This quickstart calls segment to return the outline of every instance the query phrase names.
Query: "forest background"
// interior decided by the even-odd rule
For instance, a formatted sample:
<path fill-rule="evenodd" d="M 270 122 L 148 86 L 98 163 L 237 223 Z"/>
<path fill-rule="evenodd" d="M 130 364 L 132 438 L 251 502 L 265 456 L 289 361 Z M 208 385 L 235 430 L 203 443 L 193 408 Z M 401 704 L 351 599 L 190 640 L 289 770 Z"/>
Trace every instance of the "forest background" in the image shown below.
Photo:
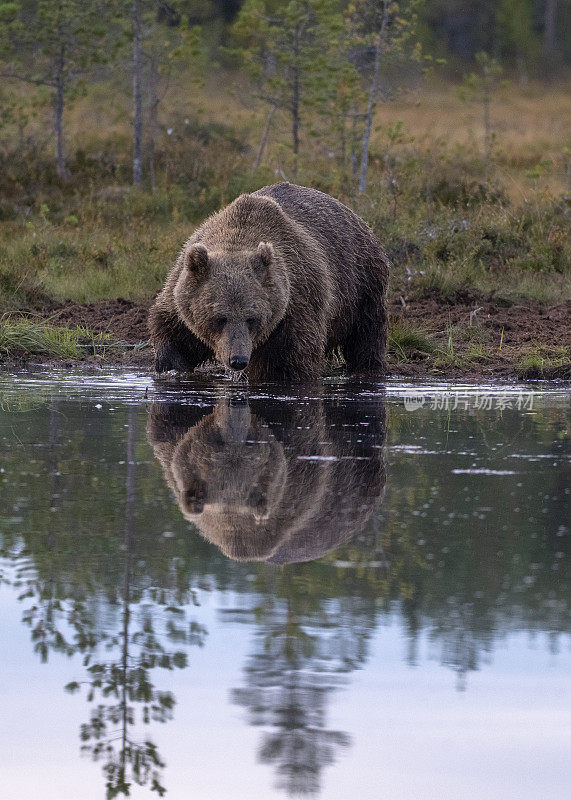
<path fill-rule="evenodd" d="M 566 0 L 405 0 L 393 3 L 380 0 L 171 0 L 104 0 L 87 4 L 74 0 L 25 0 L 0 4 L 0 312 L 0 350 L 42 348 L 21 338 L 23 318 L 14 319 L 14 311 L 50 315 L 67 303 L 86 304 L 119 298 L 145 306 L 160 288 L 182 242 L 200 220 L 240 194 L 283 179 L 310 185 L 339 197 L 367 220 L 387 249 L 392 262 L 393 356 L 401 360 L 432 357 L 431 365 L 483 362 L 512 345 L 519 369 L 569 368 L 569 349 L 564 337 L 510 342 L 504 317 L 501 332 L 481 318 L 507 306 L 544 308 L 546 317 L 569 298 L 568 206 L 571 182 L 569 59 L 571 52 L 571 4 Z M 71 326 L 64 335 L 73 349 L 87 332 Z M 444 318 L 443 308 L 460 306 L 466 319 Z M 98 336 L 114 332 L 95 325 Z M 45 324 L 38 335 L 45 344 Z"/>

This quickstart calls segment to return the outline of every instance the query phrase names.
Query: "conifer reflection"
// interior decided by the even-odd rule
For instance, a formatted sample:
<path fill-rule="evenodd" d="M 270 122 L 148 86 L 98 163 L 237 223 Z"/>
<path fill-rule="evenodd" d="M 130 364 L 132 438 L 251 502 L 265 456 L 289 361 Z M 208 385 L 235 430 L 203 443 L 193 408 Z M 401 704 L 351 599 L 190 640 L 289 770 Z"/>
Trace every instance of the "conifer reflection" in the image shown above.
<path fill-rule="evenodd" d="M 25 604 L 23 620 L 30 628 L 35 651 L 45 663 L 53 652 L 83 656 L 83 672 L 64 687 L 71 693 L 81 692 L 92 708 L 87 722 L 80 727 L 81 750 L 102 763 L 106 781 L 106 797 L 129 796 L 133 782 L 161 795 L 165 793 L 163 778 L 164 761 L 148 731 L 149 724 L 166 722 L 173 717 L 175 695 L 155 686 L 152 670 L 186 668 L 188 646 L 204 644 L 207 629 L 188 616 L 187 608 L 198 605 L 185 559 L 168 556 L 168 543 L 157 549 L 156 536 L 140 526 L 141 509 L 138 481 L 144 481 L 146 476 L 137 474 L 137 407 L 129 407 L 126 428 L 126 455 L 119 450 L 113 455 L 123 486 L 110 475 L 102 502 L 113 512 L 99 515 L 99 530 L 77 518 L 75 527 L 71 521 L 84 500 L 75 481 L 85 489 L 90 459 L 82 459 L 78 468 L 69 470 L 70 442 L 63 442 L 62 422 L 69 422 L 54 399 L 50 409 L 48 445 L 38 476 L 42 476 L 42 494 L 35 499 L 25 545 L 7 539 L 4 554 L 13 558 L 20 600 Z"/>
<path fill-rule="evenodd" d="M 179 647 L 183 644 L 202 644 L 206 629 L 194 624 L 187 631 L 170 619 L 165 630 L 160 630 L 154 618 L 157 611 L 133 584 L 133 551 L 136 513 L 135 472 L 136 410 L 134 406 L 129 409 L 128 422 L 123 549 L 124 572 L 122 589 L 119 600 L 121 628 L 105 641 L 105 659 L 98 653 L 89 654 L 86 660 L 88 701 L 97 704 L 91 712 L 90 721 L 81 727 L 82 750 L 103 763 L 108 798 L 130 794 L 130 781 L 147 786 L 162 797 L 166 790 L 162 782 L 162 770 L 165 765 L 154 742 L 139 727 L 152 722 L 165 722 L 172 718 L 175 698 L 172 692 L 158 690 L 151 681 L 150 671 L 156 668 L 168 669 L 183 668 L 187 665 L 187 653 Z M 79 690 L 80 685 L 77 681 L 67 685 L 69 691 Z M 169 604 L 169 611 L 184 614 L 181 609 Z M 169 640 L 176 644 L 174 649 L 168 645 Z"/>
<path fill-rule="evenodd" d="M 148 415 L 148 436 L 160 461 L 160 468 L 143 440 L 142 407 L 136 425 L 134 411 L 120 407 L 111 415 L 60 400 L 9 420 L 1 435 L 8 444 L 2 472 L 3 509 L 1 549 L 5 575 L 19 595 L 37 656 L 48 662 L 52 653 L 83 656 L 86 664 L 72 668 L 68 690 L 80 692 L 90 708 L 81 731 L 83 747 L 104 767 L 110 796 L 124 794 L 139 781 L 159 793 L 170 783 L 157 747 L 159 724 L 173 717 L 174 699 L 159 671 L 184 667 L 190 645 L 203 643 L 206 631 L 190 617 L 194 594 L 212 588 L 234 598 L 236 608 L 221 615 L 233 624 L 246 619 L 255 633 L 241 681 L 231 696 L 251 723 L 259 726 L 258 758 L 271 765 L 284 792 L 317 793 L 326 768 L 349 744 L 349 736 L 328 720 L 336 693 L 367 658 L 369 637 L 390 618 L 401 626 L 409 642 L 408 662 L 420 664 L 429 652 L 457 674 L 457 687 L 470 688 L 469 675 L 491 659 L 498 641 L 515 631 L 546 632 L 555 651 L 560 633 L 569 630 L 568 530 L 569 504 L 564 410 L 553 409 L 523 418 L 506 412 L 492 421 L 482 412 L 459 417 L 453 426 L 420 409 L 412 415 L 391 407 L 390 478 L 384 500 L 383 415 L 379 405 L 340 400 L 263 400 L 196 408 L 155 404 Z M 469 465 L 485 447 L 488 467 L 517 472 L 497 478 L 454 473 L 461 457 Z M 201 537 L 181 519 L 180 509 L 201 527 Z M 538 469 L 535 460 L 548 455 L 549 469 Z M 229 535 L 234 518 L 240 536 Z M 515 457 L 503 462 L 502 447 Z"/>
<path fill-rule="evenodd" d="M 366 662 L 369 640 L 375 624 L 375 604 L 372 598 L 367 601 L 356 595 L 324 598 L 323 583 L 313 564 L 301 564 L 286 570 L 266 569 L 259 576 L 255 606 L 247 610 L 243 608 L 227 611 L 225 617 L 235 623 L 246 622 L 255 623 L 254 647 L 244 669 L 244 686 L 232 691 L 232 700 L 246 710 L 250 724 L 262 728 L 258 753 L 259 760 L 275 767 L 278 788 L 291 796 L 319 794 L 323 769 L 335 761 L 339 752 L 350 746 L 350 734 L 328 727 L 328 706 L 335 691 L 346 687 L 349 674 Z"/>

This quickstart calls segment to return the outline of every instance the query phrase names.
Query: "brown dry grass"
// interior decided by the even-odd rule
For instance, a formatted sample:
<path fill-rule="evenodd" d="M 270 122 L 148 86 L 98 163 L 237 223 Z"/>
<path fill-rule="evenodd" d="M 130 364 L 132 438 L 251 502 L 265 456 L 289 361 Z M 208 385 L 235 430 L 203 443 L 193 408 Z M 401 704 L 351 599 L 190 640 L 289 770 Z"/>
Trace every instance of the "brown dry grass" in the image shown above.
<path fill-rule="evenodd" d="M 568 164 L 571 139 L 568 121 L 571 117 L 571 94 L 567 84 L 549 88 L 542 84 L 531 84 L 524 88 L 512 84 L 499 90 L 493 98 L 491 109 L 492 126 L 496 135 L 495 152 L 495 168 L 512 202 L 519 202 L 535 193 L 547 190 L 556 196 L 568 189 Z M 455 86 L 430 86 L 378 107 L 376 125 L 394 124 L 400 120 L 420 148 L 433 148 L 436 142 L 443 141 L 448 149 L 460 148 L 469 153 L 482 153 L 484 148 L 484 131 L 481 104 L 462 101 Z M 528 173 L 539 165 L 539 177 L 529 177 Z"/>
<path fill-rule="evenodd" d="M 571 95 L 568 82 L 562 81 L 551 86 L 534 82 L 522 87 L 514 81 L 500 88 L 493 96 L 491 114 L 496 140 L 494 147 L 496 175 L 514 203 L 546 190 L 555 195 L 569 190 L 569 164 L 571 145 L 568 121 L 571 117 Z M 433 79 L 391 101 L 378 104 L 371 147 L 383 148 L 383 127 L 401 121 L 405 133 L 419 151 L 445 149 L 449 153 L 459 150 L 464 157 L 481 155 L 484 147 L 482 108 L 476 101 L 462 101 L 456 85 Z M 190 73 L 177 75 L 160 106 L 160 118 L 165 130 L 190 117 L 233 127 L 254 152 L 258 145 L 267 110 L 253 99 L 240 75 L 218 73 L 211 76 L 200 89 L 192 82 Z M 131 103 L 127 83 L 119 78 L 89 86 L 87 93 L 66 111 L 65 120 L 68 152 L 81 148 L 92 150 L 106 141 L 115 141 L 129 153 L 131 130 Z M 275 167 L 278 142 L 288 142 L 290 123 L 286 114 L 277 114 L 270 139 L 267 160 Z M 45 108 L 29 126 L 30 131 L 49 137 L 49 109 Z M 302 142 L 302 156 L 310 163 L 318 154 L 315 143 L 307 139 Z M 22 85 L 13 84 L 16 91 L 23 91 Z"/>
<path fill-rule="evenodd" d="M 493 97 L 491 109 L 492 125 L 496 137 L 495 150 L 496 168 L 512 201 L 519 202 L 537 192 L 546 190 L 557 195 L 569 189 L 567 171 L 571 138 L 568 122 L 571 117 L 571 94 L 567 81 L 550 87 L 540 83 L 530 83 L 524 88 L 513 82 L 500 88 Z M 449 152 L 459 148 L 465 153 L 479 155 L 484 149 L 483 110 L 478 102 L 461 100 L 457 85 L 433 81 L 378 106 L 374 123 L 372 146 L 382 147 L 383 134 L 382 127 L 402 121 L 405 133 L 420 150 L 434 149 L 441 141 Z M 190 95 L 184 91 L 184 81 L 174 87 L 165 98 L 162 114 L 166 123 L 197 111 L 206 119 L 236 127 L 246 138 L 253 148 L 257 147 L 267 111 L 252 100 L 240 79 L 230 77 L 225 81 L 211 79 L 198 95 Z M 290 121 L 286 114 L 277 115 L 270 150 L 278 141 L 288 141 Z M 540 176 L 531 178 L 525 174 L 541 163 Z M 221 83 L 229 87 L 223 96 L 220 92 Z M 305 141 L 303 147 L 308 150 L 313 146 Z"/>

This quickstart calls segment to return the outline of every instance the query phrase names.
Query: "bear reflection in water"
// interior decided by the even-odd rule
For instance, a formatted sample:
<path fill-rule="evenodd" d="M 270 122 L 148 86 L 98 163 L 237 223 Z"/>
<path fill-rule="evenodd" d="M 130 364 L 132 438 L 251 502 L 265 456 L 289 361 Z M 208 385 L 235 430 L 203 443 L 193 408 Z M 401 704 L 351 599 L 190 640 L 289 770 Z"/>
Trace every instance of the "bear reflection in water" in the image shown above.
<path fill-rule="evenodd" d="M 247 400 L 238 397 L 221 399 L 212 411 L 181 405 L 153 404 L 149 416 L 147 434 L 184 517 L 196 525 L 202 535 L 232 559 L 246 561 L 265 561 L 280 564 L 312 560 L 347 542 L 362 530 L 383 496 L 385 481 L 383 450 L 385 431 L 385 407 L 380 399 L 365 404 L 311 399 L 287 403 L 269 400 Z"/>

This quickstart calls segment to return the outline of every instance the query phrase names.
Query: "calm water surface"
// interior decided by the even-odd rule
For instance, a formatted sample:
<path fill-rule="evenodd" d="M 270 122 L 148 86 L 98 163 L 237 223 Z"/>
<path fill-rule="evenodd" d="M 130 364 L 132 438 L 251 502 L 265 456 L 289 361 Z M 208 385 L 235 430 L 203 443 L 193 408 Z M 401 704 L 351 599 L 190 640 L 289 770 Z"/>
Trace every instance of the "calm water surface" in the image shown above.
<path fill-rule="evenodd" d="M 250 800 L 292 797 L 439 800 L 558 798 L 568 796 L 571 777 L 569 519 L 569 390 L 503 386 L 356 384 L 333 378 L 312 394 L 238 387 L 222 382 L 153 385 L 145 375 L 108 372 L 0 375 L 1 504 L 0 509 L 0 734 L 2 799 L 87 800 L 119 796 Z"/>

